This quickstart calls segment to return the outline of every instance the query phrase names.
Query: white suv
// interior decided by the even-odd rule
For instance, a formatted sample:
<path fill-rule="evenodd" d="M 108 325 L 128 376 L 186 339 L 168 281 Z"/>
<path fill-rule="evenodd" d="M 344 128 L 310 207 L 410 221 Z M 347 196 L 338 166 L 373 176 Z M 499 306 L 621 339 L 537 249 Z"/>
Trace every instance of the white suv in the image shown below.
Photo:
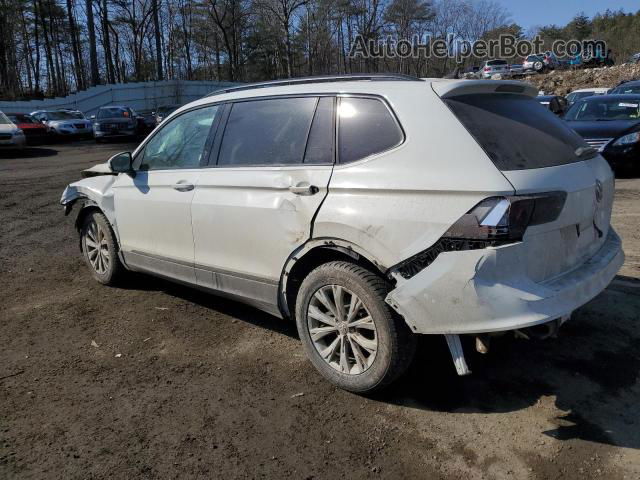
<path fill-rule="evenodd" d="M 132 153 L 120 153 L 88 173 L 92 176 L 67 186 L 61 201 L 68 213 L 76 202 L 82 252 L 95 280 L 111 285 L 124 270 L 147 272 L 245 302 L 279 317 L 295 319 L 304 349 L 319 373 L 342 388 L 365 393 L 387 385 L 404 371 L 413 356 L 416 334 L 445 334 L 458 374 L 469 374 L 459 335 L 475 336 L 480 350 L 485 351 L 488 334 L 517 330 L 528 336 L 557 325 L 608 286 L 624 260 L 620 240 L 610 225 L 614 180 L 609 164 L 558 118 L 536 102 L 534 87 L 517 82 L 412 79 L 403 77 L 358 76 L 284 81 L 229 89 L 188 104 L 172 114 Z"/>

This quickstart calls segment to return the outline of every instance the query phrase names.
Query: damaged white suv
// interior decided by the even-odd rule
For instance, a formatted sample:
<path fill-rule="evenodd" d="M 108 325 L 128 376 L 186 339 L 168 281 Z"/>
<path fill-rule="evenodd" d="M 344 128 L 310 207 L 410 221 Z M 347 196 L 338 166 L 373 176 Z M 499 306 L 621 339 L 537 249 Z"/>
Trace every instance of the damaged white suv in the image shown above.
<path fill-rule="evenodd" d="M 546 326 L 556 326 L 607 286 L 624 261 L 620 240 L 610 225 L 615 180 L 606 161 L 558 118 L 535 101 L 536 89 L 522 82 L 420 80 L 397 76 L 359 76 L 292 80 L 245 86 L 216 93 L 178 109 L 132 153 L 123 153 L 88 171 L 89 177 L 67 186 L 61 201 L 68 213 L 75 203 L 83 256 L 96 280 L 111 285 L 126 269 L 150 273 L 243 301 L 279 317 L 295 319 L 304 349 L 322 375 L 344 389 L 363 393 L 386 386 L 405 370 L 414 352 L 416 334 L 445 334 L 459 374 L 469 373 L 458 336 L 476 335 L 478 349 L 484 350 L 488 334 L 517 330 L 525 334 Z"/>

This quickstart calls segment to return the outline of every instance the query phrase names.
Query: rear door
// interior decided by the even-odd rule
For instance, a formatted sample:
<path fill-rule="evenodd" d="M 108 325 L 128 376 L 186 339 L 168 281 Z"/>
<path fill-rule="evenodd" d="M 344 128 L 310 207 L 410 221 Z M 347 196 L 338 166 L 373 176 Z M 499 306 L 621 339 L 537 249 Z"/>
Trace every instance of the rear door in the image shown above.
<path fill-rule="evenodd" d="M 299 97 L 256 99 L 229 104 L 217 136 L 210 166 L 200 175 L 192 206 L 197 284 L 244 298 L 249 302 L 276 313 L 279 279 L 286 260 L 292 252 L 310 238 L 314 215 L 326 196 L 334 160 L 334 97 L 305 96 Z"/>

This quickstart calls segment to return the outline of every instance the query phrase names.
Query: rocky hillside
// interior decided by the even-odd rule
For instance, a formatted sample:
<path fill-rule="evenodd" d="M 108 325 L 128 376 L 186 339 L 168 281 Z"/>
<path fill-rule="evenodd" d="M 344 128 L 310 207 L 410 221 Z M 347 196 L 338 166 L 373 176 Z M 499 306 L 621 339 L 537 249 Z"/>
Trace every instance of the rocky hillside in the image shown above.
<path fill-rule="evenodd" d="M 624 80 L 640 79 L 640 64 L 626 64 L 617 66 L 569 71 L 555 71 L 548 74 L 534 75 L 526 78 L 526 80 L 535 85 L 539 90 L 543 91 L 547 94 L 565 95 L 576 89 L 592 87 L 614 87 Z"/>

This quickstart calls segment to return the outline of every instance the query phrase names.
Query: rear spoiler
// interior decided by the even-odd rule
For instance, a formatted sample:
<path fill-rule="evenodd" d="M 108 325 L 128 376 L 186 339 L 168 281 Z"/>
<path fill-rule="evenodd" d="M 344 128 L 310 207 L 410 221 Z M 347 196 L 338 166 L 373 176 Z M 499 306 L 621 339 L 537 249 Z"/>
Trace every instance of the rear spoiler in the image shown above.
<path fill-rule="evenodd" d="M 531 84 L 526 82 L 516 81 L 478 80 L 458 80 L 456 81 L 432 81 L 431 85 L 436 94 L 443 98 L 448 98 L 462 95 L 492 93 L 508 93 L 526 95 L 534 98 L 538 93 L 538 89 Z"/>

